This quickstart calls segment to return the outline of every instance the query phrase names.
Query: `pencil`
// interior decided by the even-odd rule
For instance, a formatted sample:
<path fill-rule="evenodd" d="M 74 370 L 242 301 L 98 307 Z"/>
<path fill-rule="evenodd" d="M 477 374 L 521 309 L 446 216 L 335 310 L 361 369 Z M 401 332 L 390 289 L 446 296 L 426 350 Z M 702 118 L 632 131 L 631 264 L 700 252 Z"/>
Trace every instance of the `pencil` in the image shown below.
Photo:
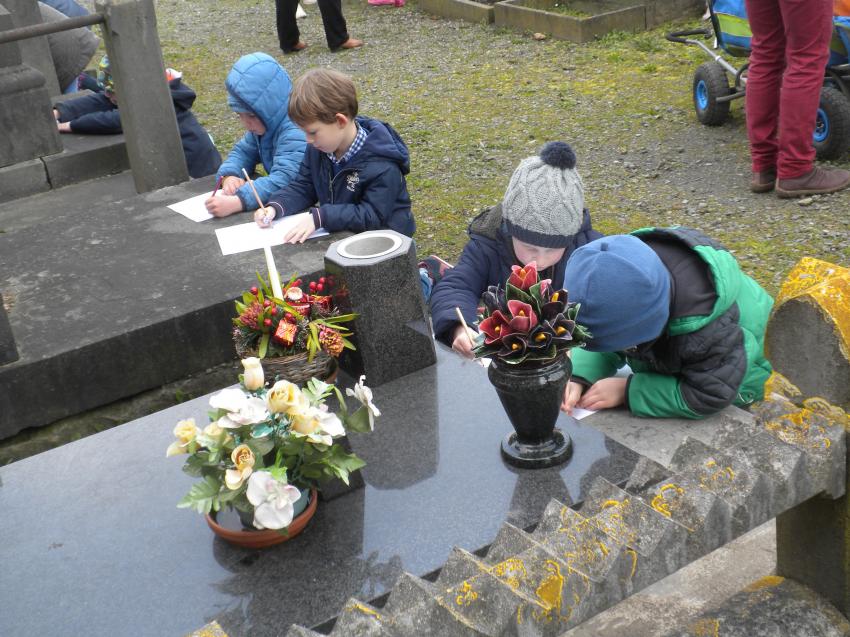
<path fill-rule="evenodd" d="M 222 176 L 219 176 L 216 182 L 216 184 L 213 192 L 212 193 L 211 197 L 215 197 L 217 192 L 221 185 L 223 178 Z"/>
<path fill-rule="evenodd" d="M 459 308 L 456 305 L 455 310 L 458 318 L 468 338 L 471 347 L 474 348 L 475 347 L 475 343 L 473 338 L 471 329 L 468 326 Z"/>
<path fill-rule="evenodd" d="M 242 171 L 256 198 L 258 205 L 260 209 L 265 209 L 261 199 L 252 181 L 245 168 L 242 168 Z"/>

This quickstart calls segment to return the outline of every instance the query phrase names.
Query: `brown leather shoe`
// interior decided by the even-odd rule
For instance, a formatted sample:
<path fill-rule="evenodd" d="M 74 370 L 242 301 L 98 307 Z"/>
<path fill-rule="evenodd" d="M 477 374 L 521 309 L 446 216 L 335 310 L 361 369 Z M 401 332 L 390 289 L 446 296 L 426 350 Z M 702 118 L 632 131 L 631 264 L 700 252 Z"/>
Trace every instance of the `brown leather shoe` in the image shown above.
<path fill-rule="evenodd" d="M 282 51 L 286 54 L 298 52 L 303 50 L 308 47 L 308 44 L 302 41 L 299 41 L 289 50 Z"/>
<path fill-rule="evenodd" d="M 834 168 L 825 168 L 816 165 L 811 172 L 803 176 L 791 179 L 778 179 L 776 185 L 776 190 L 779 198 L 791 198 L 809 195 L 833 193 L 850 186 L 850 171 Z"/>
<path fill-rule="evenodd" d="M 776 180 L 776 171 L 767 171 L 757 172 L 753 171 L 751 177 L 750 188 L 753 193 L 762 193 L 771 191 L 774 189 Z"/>
<path fill-rule="evenodd" d="M 361 40 L 350 38 L 340 45 L 339 49 L 350 49 L 357 48 L 363 46 L 364 42 Z"/>

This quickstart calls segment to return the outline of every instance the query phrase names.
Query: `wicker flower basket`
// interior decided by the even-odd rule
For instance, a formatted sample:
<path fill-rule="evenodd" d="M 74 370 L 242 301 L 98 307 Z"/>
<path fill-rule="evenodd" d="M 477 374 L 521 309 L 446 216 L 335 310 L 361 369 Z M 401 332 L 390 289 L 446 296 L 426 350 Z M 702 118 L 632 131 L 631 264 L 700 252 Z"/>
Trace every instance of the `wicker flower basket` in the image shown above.
<path fill-rule="evenodd" d="M 262 359 L 262 364 L 265 376 L 268 382 L 272 383 L 276 380 L 286 380 L 296 384 L 301 384 L 314 377 L 330 383 L 336 375 L 338 361 L 321 348 L 314 356 L 312 361 L 308 361 L 308 355 L 306 351 L 287 356 L 277 357 L 267 357 Z M 237 347 L 237 353 L 240 358 L 257 356 L 256 350 L 239 351 Z"/>

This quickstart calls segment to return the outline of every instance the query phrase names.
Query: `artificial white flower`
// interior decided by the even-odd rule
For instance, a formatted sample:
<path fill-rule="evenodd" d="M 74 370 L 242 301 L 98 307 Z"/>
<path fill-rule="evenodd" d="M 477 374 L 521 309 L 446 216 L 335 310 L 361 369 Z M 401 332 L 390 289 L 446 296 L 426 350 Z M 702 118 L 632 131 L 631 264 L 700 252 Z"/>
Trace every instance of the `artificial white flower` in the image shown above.
<path fill-rule="evenodd" d="M 232 387 L 224 389 L 211 396 L 209 403 L 213 409 L 221 409 L 227 412 L 238 412 L 247 400 L 248 398 L 241 389 Z"/>
<path fill-rule="evenodd" d="M 220 425 L 226 428 L 231 428 L 258 423 L 268 419 L 269 415 L 264 400 L 256 397 L 249 398 L 238 412 L 228 414 L 219 420 Z"/>
<path fill-rule="evenodd" d="M 265 382 L 263 369 L 260 359 L 256 357 L 249 357 L 241 360 L 244 370 L 243 380 L 245 388 L 250 391 L 254 391 L 263 387 Z"/>
<path fill-rule="evenodd" d="M 269 472 L 265 471 L 253 472 L 248 480 L 247 497 L 250 503 L 255 506 L 254 517 L 254 526 L 259 529 L 280 529 L 288 527 L 292 521 L 294 513 L 293 504 L 301 497 L 301 492 L 294 486 L 275 480 Z"/>
<path fill-rule="evenodd" d="M 365 375 L 361 375 L 353 390 L 350 388 L 346 388 L 346 395 L 355 397 L 367 410 L 370 430 L 374 430 L 374 419 L 382 414 L 372 401 L 373 398 L 371 389 L 364 384 L 365 380 Z"/>

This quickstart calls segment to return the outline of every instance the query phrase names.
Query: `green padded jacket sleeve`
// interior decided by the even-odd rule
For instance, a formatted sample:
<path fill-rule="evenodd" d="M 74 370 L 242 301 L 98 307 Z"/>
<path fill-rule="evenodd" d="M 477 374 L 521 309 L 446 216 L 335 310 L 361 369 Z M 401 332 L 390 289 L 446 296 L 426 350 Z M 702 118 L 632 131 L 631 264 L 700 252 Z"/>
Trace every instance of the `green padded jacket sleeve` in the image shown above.
<path fill-rule="evenodd" d="M 582 380 L 592 384 L 602 378 L 614 376 L 618 370 L 625 364 L 625 359 L 620 353 L 604 353 L 590 352 L 581 348 L 574 348 L 571 354 L 573 369 L 573 376 L 577 381 Z"/>

